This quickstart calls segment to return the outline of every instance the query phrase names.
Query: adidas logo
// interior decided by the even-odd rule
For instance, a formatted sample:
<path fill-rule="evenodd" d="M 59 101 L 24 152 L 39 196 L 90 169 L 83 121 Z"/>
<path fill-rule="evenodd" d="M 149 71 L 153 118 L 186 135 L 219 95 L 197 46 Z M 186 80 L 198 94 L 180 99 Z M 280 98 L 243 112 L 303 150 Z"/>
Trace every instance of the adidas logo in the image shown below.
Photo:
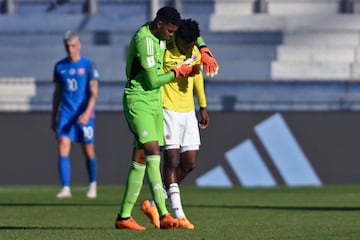
<path fill-rule="evenodd" d="M 278 171 L 287 186 L 322 186 L 321 181 L 284 120 L 280 113 L 276 113 L 263 121 L 254 127 L 254 131 L 270 157 L 272 162 Z M 225 158 L 231 169 L 243 187 L 273 187 L 278 185 L 273 175 L 266 165 L 262 157 L 259 153 L 251 139 L 247 139 L 225 153 Z M 221 165 L 219 165 L 196 179 L 196 185 L 200 187 L 231 187 L 234 185 Z"/>

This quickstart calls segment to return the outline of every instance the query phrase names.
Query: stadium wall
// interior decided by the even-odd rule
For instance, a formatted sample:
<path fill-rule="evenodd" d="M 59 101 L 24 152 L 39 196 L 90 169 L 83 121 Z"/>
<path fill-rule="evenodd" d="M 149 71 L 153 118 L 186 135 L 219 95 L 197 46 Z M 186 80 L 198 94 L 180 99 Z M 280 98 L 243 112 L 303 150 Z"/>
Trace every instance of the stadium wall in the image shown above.
<path fill-rule="evenodd" d="M 360 184 L 360 176 L 358 172 L 360 165 L 358 160 L 360 155 L 360 133 L 358 126 L 360 119 L 360 112 L 341 111 L 297 112 L 211 112 L 211 124 L 208 129 L 202 131 L 202 143 L 197 170 L 189 175 L 184 184 L 203 186 L 228 187 L 239 185 L 246 187 L 257 187 L 318 185 L 337 184 Z M 59 184 L 57 168 L 56 140 L 50 129 L 50 112 L 0 112 L 0 136 L 1 154 L 0 184 L 4 185 L 9 184 Z M 131 157 L 132 137 L 128 129 L 121 111 L 115 112 L 98 112 L 96 123 L 96 145 L 99 164 L 98 180 L 100 185 L 106 185 L 113 184 L 124 185 Z M 79 145 L 74 145 L 71 153 L 72 173 L 72 184 L 87 184 L 87 179 L 83 157 Z"/>

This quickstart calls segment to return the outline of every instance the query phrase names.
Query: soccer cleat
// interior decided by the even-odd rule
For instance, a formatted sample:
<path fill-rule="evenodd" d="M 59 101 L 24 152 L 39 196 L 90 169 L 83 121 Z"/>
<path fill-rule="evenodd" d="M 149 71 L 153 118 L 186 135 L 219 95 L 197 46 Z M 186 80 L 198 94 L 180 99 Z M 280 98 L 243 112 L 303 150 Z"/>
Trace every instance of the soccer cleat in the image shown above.
<path fill-rule="evenodd" d="M 141 206 L 141 210 L 145 213 L 150 220 L 152 224 L 153 224 L 155 228 L 160 228 L 160 223 L 159 214 L 157 209 L 156 206 L 151 205 L 150 201 L 148 200 L 144 200 Z"/>
<path fill-rule="evenodd" d="M 96 182 L 92 182 L 94 183 L 90 183 L 86 196 L 88 197 L 86 198 L 93 199 L 97 197 L 97 186 Z"/>
<path fill-rule="evenodd" d="M 117 229 L 121 229 L 138 230 L 146 230 L 146 227 L 140 225 L 131 217 L 127 219 L 121 219 L 118 215 L 118 217 L 115 223 L 115 228 Z"/>
<path fill-rule="evenodd" d="M 160 220 L 160 227 L 161 229 L 178 228 L 179 224 L 179 221 L 171 216 L 169 213 L 165 214 Z"/>
<path fill-rule="evenodd" d="M 192 230 L 195 228 L 193 224 L 185 217 L 180 218 L 178 219 L 179 223 L 179 228 L 183 229 L 187 229 Z"/>
<path fill-rule="evenodd" d="M 60 192 L 56 194 L 56 197 L 60 199 L 69 198 L 73 197 L 72 196 L 71 192 L 69 187 L 63 187 Z"/>

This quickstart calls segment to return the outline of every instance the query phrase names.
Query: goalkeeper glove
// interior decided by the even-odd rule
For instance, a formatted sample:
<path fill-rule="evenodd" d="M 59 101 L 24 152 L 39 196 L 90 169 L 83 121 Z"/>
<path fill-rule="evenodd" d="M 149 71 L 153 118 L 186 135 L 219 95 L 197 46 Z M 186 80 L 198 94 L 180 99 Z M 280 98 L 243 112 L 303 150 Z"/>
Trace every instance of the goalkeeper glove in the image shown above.
<path fill-rule="evenodd" d="M 197 66 L 193 66 L 189 65 L 188 64 L 184 62 L 175 68 L 170 71 L 174 72 L 175 78 L 183 77 L 187 77 L 194 73 L 195 69 L 197 69 Z"/>
<path fill-rule="evenodd" d="M 201 56 L 201 65 L 202 69 L 204 69 L 206 76 L 215 77 L 213 76 L 217 75 L 219 67 L 217 61 L 213 55 L 212 54 L 209 48 L 205 46 L 204 46 L 200 48 Z"/>

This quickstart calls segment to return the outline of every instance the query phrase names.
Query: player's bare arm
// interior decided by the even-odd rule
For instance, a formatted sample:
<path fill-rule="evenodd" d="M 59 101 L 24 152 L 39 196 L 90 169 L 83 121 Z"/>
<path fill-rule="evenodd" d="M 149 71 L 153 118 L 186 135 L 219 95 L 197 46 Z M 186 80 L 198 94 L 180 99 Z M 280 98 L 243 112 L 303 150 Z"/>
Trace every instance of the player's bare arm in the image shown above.
<path fill-rule="evenodd" d="M 90 115 L 96 103 L 98 95 L 98 80 L 91 80 L 89 84 L 90 88 L 90 96 L 87 108 L 86 109 L 79 117 L 78 120 L 80 124 L 87 124 L 88 121 L 90 117 Z"/>
<path fill-rule="evenodd" d="M 207 111 L 207 108 L 202 108 L 201 106 L 200 111 L 200 115 L 201 119 L 199 123 L 199 127 L 200 129 L 204 129 L 207 128 L 210 122 L 210 118 Z"/>
<path fill-rule="evenodd" d="M 53 95 L 52 107 L 51 124 L 51 128 L 55 133 L 56 131 L 57 118 L 58 112 L 58 108 L 60 104 L 60 99 L 61 87 L 60 83 L 56 83 Z"/>

